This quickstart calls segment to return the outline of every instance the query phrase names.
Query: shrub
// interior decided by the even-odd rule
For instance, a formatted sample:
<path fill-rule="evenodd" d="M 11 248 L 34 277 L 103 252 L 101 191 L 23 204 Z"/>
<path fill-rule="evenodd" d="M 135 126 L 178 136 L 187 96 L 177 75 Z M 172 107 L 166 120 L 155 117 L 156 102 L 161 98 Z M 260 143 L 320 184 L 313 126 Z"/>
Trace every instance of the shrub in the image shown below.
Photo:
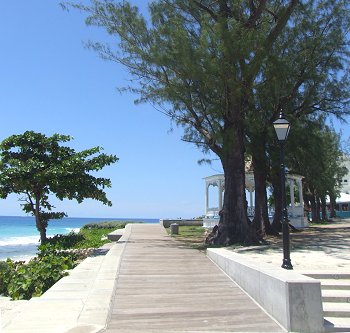
<path fill-rule="evenodd" d="M 0 275 L 0 279 L 2 283 L 0 291 L 3 295 L 8 296 L 15 300 L 22 299 L 29 299 L 34 296 L 40 296 L 54 284 L 64 276 L 68 274 L 66 271 L 73 268 L 77 265 L 77 254 L 60 251 L 54 246 L 49 244 L 46 244 L 39 247 L 38 256 L 27 263 L 21 261 L 17 262 L 7 259 L 6 263 L 1 265 Z"/>
<path fill-rule="evenodd" d="M 108 233 L 109 233 L 116 228 L 111 229 L 107 228 L 93 228 L 89 229 L 81 229 L 78 234 L 71 233 L 67 235 L 58 235 L 48 239 L 48 243 L 55 246 L 60 249 L 76 249 L 97 248 L 109 242 L 110 242 L 106 237 Z"/>
<path fill-rule="evenodd" d="M 106 221 L 104 222 L 87 224 L 82 227 L 78 233 L 71 232 L 67 235 L 57 235 L 53 237 L 48 239 L 48 243 L 56 246 L 61 249 L 74 249 L 93 248 L 97 248 L 111 241 L 104 239 L 110 231 L 117 229 L 124 228 L 128 222 L 110 221 Z"/>
<path fill-rule="evenodd" d="M 75 248 L 75 246 L 79 243 L 84 241 L 85 239 L 84 235 L 80 232 L 79 233 L 71 232 L 70 233 L 66 235 L 62 235 L 60 234 L 55 236 L 48 239 L 48 243 L 57 247 L 61 249 Z"/>
<path fill-rule="evenodd" d="M 103 221 L 105 222 L 94 223 L 90 223 L 83 226 L 82 229 L 120 229 L 125 227 L 126 225 L 127 224 L 131 222 L 123 221 Z"/>
<path fill-rule="evenodd" d="M 0 294 L 11 297 L 13 299 L 29 299 L 34 296 L 40 296 L 54 284 L 64 276 L 68 274 L 67 270 L 74 268 L 82 257 L 81 251 L 64 251 L 70 249 L 76 249 L 97 248 L 110 241 L 103 239 L 107 234 L 116 229 L 125 227 L 128 222 L 119 222 L 113 221 L 99 223 L 87 224 L 77 233 L 72 232 L 67 235 L 57 235 L 51 238 L 43 245 L 39 246 L 39 251 L 37 257 L 26 263 L 22 261 L 12 261 L 10 258 L 5 261 L 0 261 Z M 82 255 L 86 256 L 86 252 Z"/>

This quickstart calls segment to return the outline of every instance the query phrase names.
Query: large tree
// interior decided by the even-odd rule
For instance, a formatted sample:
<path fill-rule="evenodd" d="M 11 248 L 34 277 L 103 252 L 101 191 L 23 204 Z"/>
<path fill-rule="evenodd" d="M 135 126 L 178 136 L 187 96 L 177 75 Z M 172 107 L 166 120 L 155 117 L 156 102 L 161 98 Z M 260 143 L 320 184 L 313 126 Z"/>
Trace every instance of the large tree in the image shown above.
<path fill-rule="evenodd" d="M 37 229 L 40 233 L 41 244 L 46 241 L 46 229 L 50 219 L 60 219 L 67 215 L 63 212 L 53 212 L 54 207 L 49 201 L 49 195 L 54 195 L 59 199 L 74 199 L 81 203 L 84 199 L 89 198 L 99 201 L 111 207 L 112 203 L 107 198 L 103 188 L 111 187 L 110 179 L 94 177 L 90 172 L 100 171 L 103 167 L 116 162 L 118 158 L 113 155 L 107 155 L 101 152 L 102 148 L 97 147 L 77 152 L 73 149 L 60 144 L 71 140 L 71 136 L 55 134 L 51 137 L 31 131 L 27 131 L 19 135 L 13 135 L 3 141 L 0 145 L 0 197 L 4 199 L 12 193 L 21 195 L 22 207 L 26 213 L 30 213 L 35 217 Z"/>
<path fill-rule="evenodd" d="M 129 89 L 139 94 L 141 102 L 150 102 L 184 128 L 184 140 L 193 142 L 205 151 L 211 150 L 220 158 L 225 175 L 225 197 L 216 242 L 224 245 L 236 242 L 251 242 L 256 240 L 255 230 L 249 224 L 246 209 L 244 166 L 245 138 L 252 145 L 253 159 L 259 178 L 259 193 L 263 197 L 267 166 L 266 151 L 268 127 L 282 108 L 296 119 L 301 113 L 318 111 L 338 111 L 330 101 L 340 93 L 341 79 L 338 75 L 343 66 L 342 58 L 347 51 L 345 33 L 349 27 L 348 5 L 346 1 L 254 0 L 241 1 L 233 0 L 198 0 L 188 1 L 180 0 L 154 1 L 150 3 L 147 19 L 129 1 L 106 0 L 91 0 L 89 5 L 75 5 L 88 13 L 87 24 L 101 26 L 116 39 L 117 47 L 99 43 L 89 43 L 103 58 L 120 63 L 126 67 L 135 79 Z M 263 198 L 259 204 L 254 225 L 267 221 Z"/>
<path fill-rule="evenodd" d="M 154 1 L 149 5 L 150 17 L 149 22 L 127 1 L 102 1 L 92 0 L 90 6 L 77 6 L 89 13 L 87 24 L 102 26 L 112 35 L 117 37 L 119 50 L 101 43 L 89 45 L 100 53 L 102 57 L 123 64 L 137 80 L 130 89 L 140 95 L 140 100 L 153 103 L 178 124 L 184 127 L 184 139 L 195 143 L 205 150 L 211 150 L 220 158 L 225 176 L 225 194 L 221 220 L 216 241 L 221 244 L 230 244 L 234 242 L 251 242 L 256 240 L 255 231 L 250 227 L 246 210 L 244 159 L 245 148 L 244 141 L 246 126 L 245 120 L 255 90 L 254 83 L 259 77 L 269 59 L 270 52 L 286 26 L 293 11 L 298 4 L 298 0 L 276 1 L 269 3 L 265 1 L 186 1 L 180 0 Z"/>
<path fill-rule="evenodd" d="M 299 139 L 298 143 L 312 155 L 316 147 L 306 143 L 313 132 L 308 131 L 308 123 L 313 122 L 317 123 L 320 117 L 324 119 L 331 114 L 340 119 L 349 113 L 349 88 L 348 71 L 349 49 L 349 3 L 345 1 L 302 1 L 291 15 L 288 24 L 270 51 L 269 58 L 259 76 L 255 81 L 255 91 L 250 102 L 250 107 L 247 117 L 247 148 L 252 157 L 254 168 L 256 187 L 256 207 L 254 221 L 255 226 L 269 233 L 274 232 L 270 228 L 267 215 L 266 202 L 266 179 L 274 185 L 276 212 L 273 226 L 279 231 L 282 209 L 280 190 L 279 159 L 279 149 L 274 131 L 271 124 L 276 116 L 276 111 L 282 110 L 291 123 L 292 128 L 288 139 L 286 152 L 291 158 L 297 149 L 292 143 L 294 138 Z M 303 169 L 298 170 L 304 175 Z"/>

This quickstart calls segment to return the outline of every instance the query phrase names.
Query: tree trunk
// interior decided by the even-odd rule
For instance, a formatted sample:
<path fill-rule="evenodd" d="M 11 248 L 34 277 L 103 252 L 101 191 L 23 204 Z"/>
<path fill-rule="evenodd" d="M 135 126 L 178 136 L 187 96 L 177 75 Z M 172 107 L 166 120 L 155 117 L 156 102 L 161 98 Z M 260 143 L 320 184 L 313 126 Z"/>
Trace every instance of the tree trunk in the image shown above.
<path fill-rule="evenodd" d="M 212 239 L 211 243 L 227 246 L 236 243 L 251 244 L 258 243 L 258 239 L 254 230 L 248 218 L 247 211 L 247 206 L 245 188 L 245 171 L 243 126 L 238 120 L 234 125 L 228 125 L 226 131 L 227 135 L 224 139 L 223 144 L 223 154 L 220 156 L 224 171 L 225 177 L 225 191 L 223 207 L 216 237 Z"/>
<path fill-rule="evenodd" d="M 309 196 L 304 194 L 303 196 L 304 204 L 304 214 L 305 214 L 308 221 L 310 222 L 311 218 L 310 214 L 311 208 L 311 204 L 309 198 Z"/>
<path fill-rule="evenodd" d="M 226 161 L 224 168 L 225 178 L 225 193 L 222 214 L 222 220 L 219 224 L 219 236 L 218 243 L 225 246 L 238 243 L 250 244 L 254 242 L 255 237 L 253 234 L 253 229 L 249 224 L 247 213 L 245 189 L 245 174 L 243 168 L 243 172 L 235 166 L 234 158 L 230 161 Z"/>
<path fill-rule="evenodd" d="M 324 195 L 321 198 L 321 203 L 322 219 L 323 221 L 327 221 L 327 212 L 326 199 Z"/>
<path fill-rule="evenodd" d="M 282 200 L 281 187 L 279 173 L 278 174 L 274 174 L 271 176 L 272 180 L 273 192 L 274 202 L 275 208 L 275 212 L 272 224 L 273 229 L 280 232 L 282 229 L 282 222 L 281 224 L 282 218 L 282 208 L 283 210 L 282 204 Z"/>
<path fill-rule="evenodd" d="M 40 217 L 40 196 L 37 195 L 36 197 L 35 210 L 34 214 L 35 216 L 37 230 L 38 230 L 40 234 L 40 243 L 43 244 L 47 241 L 46 231 L 46 227 L 43 224 Z"/>
<path fill-rule="evenodd" d="M 321 221 L 321 209 L 320 200 L 319 196 L 316 196 L 316 217 L 317 221 Z"/>
<path fill-rule="evenodd" d="M 311 215 L 312 221 L 314 224 L 317 220 L 317 214 L 316 201 L 314 196 L 310 194 L 309 199 L 311 206 Z"/>
<path fill-rule="evenodd" d="M 330 193 L 329 195 L 330 199 L 330 218 L 335 218 L 336 216 L 336 211 L 335 209 L 336 205 L 336 201 L 334 193 Z"/>
<path fill-rule="evenodd" d="M 268 208 L 266 186 L 267 181 L 266 164 L 265 157 L 263 156 L 258 157 L 255 153 L 252 157 L 253 167 L 254 172 L 255 194 L 255 210 L 253 222 L 253 226 L 257 231 L 259 236 L 264 236 L 265 234 L 272 235 L 278 235 L 278 233 L 271 225 L 268 214 Z"/>

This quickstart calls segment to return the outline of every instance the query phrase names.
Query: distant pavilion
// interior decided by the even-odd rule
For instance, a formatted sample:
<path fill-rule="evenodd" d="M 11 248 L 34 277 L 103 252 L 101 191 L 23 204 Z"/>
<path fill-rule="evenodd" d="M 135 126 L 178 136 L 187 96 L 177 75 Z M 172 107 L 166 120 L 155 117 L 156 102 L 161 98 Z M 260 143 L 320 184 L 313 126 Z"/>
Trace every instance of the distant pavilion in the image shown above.
<path fill-rule="evenodd" d="M 205 217 L 203 220 L 203 226 L 207 228 L 211 228 L 218 224 L 219 220 L 219 213 L 223 206 L 224 188 L 224 174 L 216 174 L 204 178 L 205 182 Z M 308 226 L 307 218 L 304 215 L 304 207 L 302 185 L 303 176 L 292 174 L 286 174 L 286 182 L 289 188 L 291 205 L 288 205 L 288 216 L 292 225 L 297 228 L 303 228 Z M 245 180 L 247 193 L 249 193 L 247 213 L 249 218 L 253 218 L 255 210 L 254 204 L 255 194 L 255 188 L 253 172 L 246 172 Z M 217 187 L 217 204 L 213 207 L 211 206 L 210 187 Z M 270 209 L 270 214 L 273 214 L 274 210 L 272 206 Z M 298 197 L 296 201 L 296 188 Z"/>

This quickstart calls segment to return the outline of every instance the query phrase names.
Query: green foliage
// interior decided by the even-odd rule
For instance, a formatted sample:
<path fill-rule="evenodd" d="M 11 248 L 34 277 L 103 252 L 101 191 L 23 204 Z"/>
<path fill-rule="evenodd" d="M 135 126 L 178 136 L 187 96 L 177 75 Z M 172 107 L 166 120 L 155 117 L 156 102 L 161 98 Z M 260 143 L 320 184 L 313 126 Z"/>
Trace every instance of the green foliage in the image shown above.
<path fill-rule="evenodd" d="M 131 86 L 124 88 L 139 95 L 137 102 L 149 102 L 158 107 L 178 125 L 184 128 L 183 141 L 192 142 L 205 152 L 212 151 L 219 157 L 228 176 L 225 184 L 226 192 L 225 201 L 230 203 L 223 211 L 223 224 L 228 225 L 233 223 L 240 226 L 223 229 L 238 233 L 246 232 L 247 216 L 239 211 L 245 204 L 244 189 L 241 185 L 244 178 L 244 164 L 243 155 L 248 145 L 251 153 L 257 161 L 254 165 L 267 173 L 277 154 L 271 123 L 282 108 L 292 123 L 303 124 L 306 120 L 313 121 L 326 112 L 339 117 L 349 113 L 348 104 L 350 93 L 348 76 L 350 8 L 347 0 L 331 1 L 327 0 L 309 1 L 244 1 L 232 0 L 212 1 L 156 0 L 150 2 L 147 17 L 130 1 L 104 0 L 92 0 L 81 4 L 72 5 L 87 12 L 86 24 L 104 28 L 115 40 L 110 45 L 102 43 L 90 43 L 89 46 L 100 54 L 102 58 L 122 64 L 135 79 Z M 223 234 L 221 239 L 233 238 Z"/>
<path fill-rule="evenodd" d="M 79 233 L 71 232 L 69 234 L 65 235 L 56 235 L 50 238 L 48 238 L 47 243 L 55 246 L 61 249 L 67 249 L 76 248 L 75 246 L 79 243 L 83 242 L 85 239 L 84 235 L 80 232 Z"/>
<path fill-rule="evenodd" d="M 99 228 L 95 229 L 83 229 L 79 232 L 83 235 L 84 239 L 85 240 L 75 245 L 75 248 L 96 248 L 102 246 L 102 245 L 111 242 L 107 239 L 103 239 L 114 229 L 110 229 Z"/>
<path fill-rule="evenodd" d="M 66 271 L 75 267 L 77 263 L 77 254 L 73 253 L 59 251 L 56 247 L 46 244 L 39 247 L 39 252 L 37 257 L 29 261 L 27 264 L 23 262 L 17 262 L 7 259 L 7 261 L 0 264 L 0 294 L 10 297 L 15 300 L 22 299 L 29 299 L 32 297 L 41 295 L 60 279 L 68 274 Z"/>
<path fill-rule="evenodd" d="M 121 229 L 125 227 L 126 225 L 127 224 L 131 222 L 129 221 L 103 221 L 105 222 L 94 223 L 90 223 L 83 226 L 82 229 L 97 229 L 101 228 L 106 229 Z"/>
<path fill-rule="evenodd" d="M 326 125 L 324 119 L 318 119 L 318 121 L 306 122 L 300 126 L 295 125 L 295 132 L 299 134 L 291 136 L 290 145 L 291 154 L 287 158 L 292 172 L 301 174 L 305 176 L 304 181 L 304 194 L 307 196 L 313 196 L 324 197 L 331 194 L 337 195 L 340 187 L 343 176 L 349 171 L 342 166 L 343 158 L 343 154 L 340 143 L 340 135 L 333 131 L 330 127 Z"/>
<path fill-rule="evenodd" d="M 89 46 L 100 54 L 102 58 L 121 63 L 135 78 L 131 87 L 124 88 L 139 94 L 139 102 L 148 101 L 159 106 L 166 115 L 185 128 L 184 140 L 196 143 L 203 150 L 211 149 L 220 156 L 230 124 L 239 121 L 238 117 L 232 119 L 235 113 L 243 112 L 250 136 L 269 127 L 281 108 L 299 118 L 300 114 L 327 111 L 341 117 L 347 110 L 349 83 L 346 72 L 347 61 L 349 60 L 348 35 L 350 18 L 348 0 L 333 1 L 325 0 L 300 2 L 296 1 L 273 1 L 254 4 L 247 1 L 228 0 L 224 1 L 185 1 L 181 0 L 153 1 L 148 6 L 149 11 L 146 16 L 130 1 L 104 0 L 92 0 L 85 3 L 72 5 L 88 13 L 86 24 L 104 28 L 114 39 L 115 43 L 89 42 Z"/>
<path fill-rule="evenodd" d="M 15 262 L 10 259 L 6 261 L 0 261 L 0 295 L 9 296 L 14 299 L 29 299 L 33 297 L 41 295 L 60 279 L 68 274 L 66 271 L 74 268 L 78 263 L 81 258 L 81 253 L 74 251 L 64 251 L 67 250 L 76 249 L 97 248 L 110 241 L 103 238 L 113 230 L 125 227 L 127 222 L 121 222 L 107 221 L 101 223 L 87 224 L 77 233 L 72 232 L 67 235 L 57 235 L 51 238 L 44 244 L 39 246 L 37 257 L 26 263 L 22 261 Z"/>
<path fill-rule="evenodd" d="M 97 248 L 111 241 L 104 239 L 111 231 L 124 228 L 128 222 L 122 222 L 106 221 L 104 222 L 87 224 L 82 227 L 78 233 L 71 232 L 67 235 L 57 235 L 53 237 L 48 239 L 48 243 L 54 245 L 60 249 L 76 249 L 93 248 Z"/>
<path fill-rule="evenodd" d="M 54 207 L 49 202 L 49 195 L 53 194 L 59 199 L 74 199 L 79 203 L 88 198 L 100 201 L 104 204 L 111 206 L 111 201 L 107 199 L 104 189 L 112 186 L 109 179 L 95 177 L 90 174 L 116 162 L 118 157 L 101 153 L 102 148 L 96 147 L 79 152 L 60 144 L 70 141 L 72 137 L 58 134 L 48 137 L 43 134 L 31 131 L 27 131 L 19 135 L 13 135 L 3 141 L 0 145 L 0 197 L 4 199 L 11 193 L 22 195 L 22 207 L 24 211 L 35 216 L 37 229 L 40 231 L 42 243 L 46 241 L 46 228 L 50 219 L 60 219 L 67 215 L 63 212 L 53 212 Z"/>
<path fill-rule="evenodd" d="M 57 235 L 47 240 L 47 243 L 57 246 L 60 249 L 78 249 L 93 248 L 97 248 L 110 241 L 106 239 L 101 239 L 111 232 L 111 229 L 95 228 L 97 229 L 82 229 L 77 233 L 71 233 L 67 235 Z"/>

